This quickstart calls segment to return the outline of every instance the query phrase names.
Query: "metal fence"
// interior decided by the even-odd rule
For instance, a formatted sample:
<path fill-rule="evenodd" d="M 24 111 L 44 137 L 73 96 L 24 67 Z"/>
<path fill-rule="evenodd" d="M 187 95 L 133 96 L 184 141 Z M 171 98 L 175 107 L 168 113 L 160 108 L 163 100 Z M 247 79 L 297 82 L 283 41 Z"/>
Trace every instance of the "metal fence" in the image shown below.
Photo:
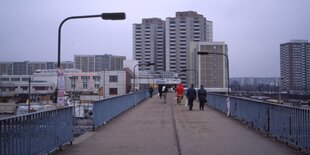
<path fill-rule="evenodd" d="M 58 109 L 47 111 L 40 112 L 5 118 L 0 119 L 0 155 L 35 155 L 46 154 L 51 151 L 56 149 L 61 146 L 72 141 L 73 137 L 72 128 L 73 130 L 73 124 L 72 107 L 65 107 L 67 108 Z"/>
<path fill-rule="evenodd" d="M 299 147 L 299 149 L 304 149 L 310 152 L 310 109 L 281 105 L 271 104 L 266 102 L 247 99 L 235 97 L 230 97 L 230 116 L 247 123 L 263 132 L 268 134 L 274 137 L 286 142 L 286 143 L 295 145 Z M 227 109 L 226 103 L 227 96 L 216 94 L 208 94 L 207 99 L 208 100 L 207 104 L 221 112 L 226 113 Z"/>
<path fill-rule="evenodd" d="M 141 102 L 148 97 L 149 97 L 149 94 L 147 90 L 143 91 L 128 94 L 114 97 L 94 102 L 93 107 L 93 113 L 94 129 L 103 124 L 104 124 L 113 118 L 132 107 Z"/>

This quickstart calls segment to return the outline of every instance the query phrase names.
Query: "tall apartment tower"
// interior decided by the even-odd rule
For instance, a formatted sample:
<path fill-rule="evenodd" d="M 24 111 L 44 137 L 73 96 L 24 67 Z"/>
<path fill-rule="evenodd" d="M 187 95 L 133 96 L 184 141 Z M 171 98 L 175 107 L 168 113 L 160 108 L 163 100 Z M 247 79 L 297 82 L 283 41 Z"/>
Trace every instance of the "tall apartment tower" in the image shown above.
<path fill-rule="evenodd" d="M 197 80 L 198 81 L 198 85 L 204 85 L 205 88 L 227 88 L 228 86 L 228 72 L 227 63 L 228 63 L 225 56 L 223 55 L 207 54 L 209 55 L 197 55 L 197 51 L 213 53 L 226 54 L 227 56 L 228 52 L 228 48 L 227 44 L 224 43 L 226 42 L 191 42 L 190 45 L 190 53 L 188 59 L 188 67 L 197 70 L 198 74 L 199 75 L 195 75 L 194 72 L 187 72 L 188 76 L 188 82 L 195 84 Z"/>
<path fill-rule="evenodd" d="M 140 24 L 133 24 L 133 58 L 134 60 L 138 60 L 138 64 L 139 63 L 155 62 L 155 66 L 144 66 L 146 65 L 139 66 L 139 70 L 163 71 L 166 69 L 165 66 L 165 32 L 165 21 L 158 18 L 148 18 L 146 19 L 142 19 L 142 23 Z"/>
<path fill-rule="evenodd" d="M 281 80 L 281 88 L 282 90 L 287 91 L 293 94 L 310 94 L 310 43 L 306 40 L 291 40 L 290 42 L 286 43 L 280 44 L 280 54 Z"/>
<path fill-rule="evenodd" d="M 166 70 L 178 73 L 181 79 L 182 83 L 186 83 L 187 78 L 186 77 L 186 72 L 181 72 L 182 69 L 188 68 L 187 63 L 189 55 L 189 45 L 191 41 L 198 42 L 202 41 L 205 42 L 205 41 L 209 42 L 213 41 L 213 30 L 212 21 L 208 21 L 203 15 L 197 14 L 197 12 L 191 11 L 187 11 L 185 12 L 176 12 L 176 17 L 170 17 L 166 18 Z"/>
<path fill-rule="evenodd" d="M 123 60 L 127 59 L 126 58 L 125 56 L 117 56 L 105 54 L 106 55 L 76 55 L 74 56 L 74 60 L 75 68 L 78 69 L 82 70 L 82 72 L 98 72 L 107 70 L 112 71 L 118 71 L 123 70 Z"/>

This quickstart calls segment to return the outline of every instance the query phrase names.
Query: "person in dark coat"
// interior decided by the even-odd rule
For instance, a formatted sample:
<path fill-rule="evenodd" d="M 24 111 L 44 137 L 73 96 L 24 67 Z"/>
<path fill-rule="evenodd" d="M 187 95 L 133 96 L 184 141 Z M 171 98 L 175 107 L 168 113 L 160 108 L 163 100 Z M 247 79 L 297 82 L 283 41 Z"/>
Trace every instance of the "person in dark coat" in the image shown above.
<path fill-rule="evenodd" d="M 196 91 L 193 84 L 191 84 L 191 87 L 187 90 L 187 94 L 186 95 L 188 99 L 189 110 L 192 110 L 194 100 L 196 99 L 197 95 Z"/>
<path fill-rule="evenodd" d="M 149 92 L 151 99 L 153 94 L 153 89 L 151 85 L 149 88 Z"/>
<path fill-rule="evenodd" d="M 201 85 L 199 90 L 198 91 L 199 106 L 200 111 L 201 110 L 204 110 L 204 104 L 205 104 L 207 100 L 206 101 L 207 93 L 205 89 L 204 89 L 203 85 Z"/>
<path fill-rule="evenodd" d="M 159 92 L 160 99 L 162 99 L 162 85 L 160 84 L 158 88 L 158 92 Z"/>

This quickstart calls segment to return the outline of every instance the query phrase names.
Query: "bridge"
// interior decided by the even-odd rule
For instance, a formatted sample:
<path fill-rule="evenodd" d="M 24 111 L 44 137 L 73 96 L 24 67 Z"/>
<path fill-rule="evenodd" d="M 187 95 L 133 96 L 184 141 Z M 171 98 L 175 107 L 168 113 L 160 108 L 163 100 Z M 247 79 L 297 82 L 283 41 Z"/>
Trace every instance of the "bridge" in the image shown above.
<path fill-rule="evenodd" d="M 198 103 L 194 103 L 194 111 L 189 111 L 184 105 L 185 101 L 184 99 L 181 105 L 176 104 L 174 93 L 169 93 L 166 105 L 157 95 L 149 99 L 146 91 L 132 94 L 100 101 L 94 104 L 94 114 L 93 127 L 94 131 L 87 132 L 77 138 L 73 138 L 72 134 L 72 120 L 65 114 L 54 122 L 57 125 L 42 123 L 47 121 L 46 116 L 50 118 L 55 115 L 38 113 L 39 116 L 33 116 L 26 115 L 21 118 L 10 118 L 16 120 L 4 119 L 0 120 L 1 130 L 1 147 L 0 154 L 44 154 L 53 150 L 52 154 L 58 155 L 111 154 L 165 154 L 169 155 L 206 154 L 235 154 L 246 155 L 250 154 L 257 155 L 279 154 L 284 155 L 301 154 L 305 154 L 309 153 L 310 140 L 310 120 L 309 110 L 305 109 L 260 103 L 259 101 L 247 100 L 231 97 L 231 117 L 226 117 L 226 97 L 221 95 L 208 94 L 208 103 L 203 112 L 199 110 Z M 24 120 L 31 120 L 36 121 L 27 127 L 22 127 L 18 125 Z M 35 149 L 51 140 L 56 146 L 48 145 L 38 150 Z M 72 111 L 72 107 L 61 109 L 64 111 L 69 111 L 68 116 Z M 24 128 L 29 134 L 17 133 Z M 49 134 L 57 138 L 47 139 Z M 44 131 L 47 127 L 51 133 Z M 38 132 L 32 132 L 28 129 L 33 129 Z M 29 141 L 29 143 L 23 144 L 23 141 Z M 62 112 L 57 111 L 57 116 Z M 19 138 L 24 138 L 24 140 L 19 140 Z M 54 129 L 52 126 L 58 126 Z"/>

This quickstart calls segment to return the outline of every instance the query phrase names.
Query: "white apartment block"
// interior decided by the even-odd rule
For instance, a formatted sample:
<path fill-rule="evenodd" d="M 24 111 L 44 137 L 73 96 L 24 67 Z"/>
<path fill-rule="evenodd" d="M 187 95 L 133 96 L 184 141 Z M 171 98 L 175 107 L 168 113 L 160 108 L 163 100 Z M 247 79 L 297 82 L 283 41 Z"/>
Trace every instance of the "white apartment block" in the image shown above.
<path fill-rule="evenodd" d="M 133 59 L 138 61 L 138 63 L 146 63 L 148 62 L 155 63 L 155 66 L 147 66 L 143 65 L 139 66 L 139 70 L 144 70 L 153 71 L 155 70 L 160 71 L 164 71 L 165 69 L 165 21 L 158 18 L 150 18 L 146 19 L 142 19 L 142 23 L 140 24 L 133 24 Z"/>
<path fill-rule="evenodd" d="M 126 94 L 126 72 L 124 71 L 104 71 L 100 72 L 95 72 L 89 73 L 91 72 L 85 73 L 86 72 L 74 73 L 65 73 L 65 89 L 66 93 L 72 94 L 72 93 L 88 95 L 97 95 L 99 94 L 103 98 L 121 95 Z"/>
<path fill-rule="evenodd" d="M 208 21 L 203 15 L 197 14 L 197 12 L 191 11 L 187 11 L 185 12 L 176 12 L 176 17 L 170 17 L 166 18 L 166 71 L 170 71 L 178 73 L 180 76 L 182 83 L 186 83 L 187 80 L 185 72 L 181 72 L 181 70 L 188 68 L 187 61 L 188 63 L 190 41 L 194 41 L 195 42 L 206 41 L 210 42 L 213 41 L 213 30 L 212 21 Z"/>

